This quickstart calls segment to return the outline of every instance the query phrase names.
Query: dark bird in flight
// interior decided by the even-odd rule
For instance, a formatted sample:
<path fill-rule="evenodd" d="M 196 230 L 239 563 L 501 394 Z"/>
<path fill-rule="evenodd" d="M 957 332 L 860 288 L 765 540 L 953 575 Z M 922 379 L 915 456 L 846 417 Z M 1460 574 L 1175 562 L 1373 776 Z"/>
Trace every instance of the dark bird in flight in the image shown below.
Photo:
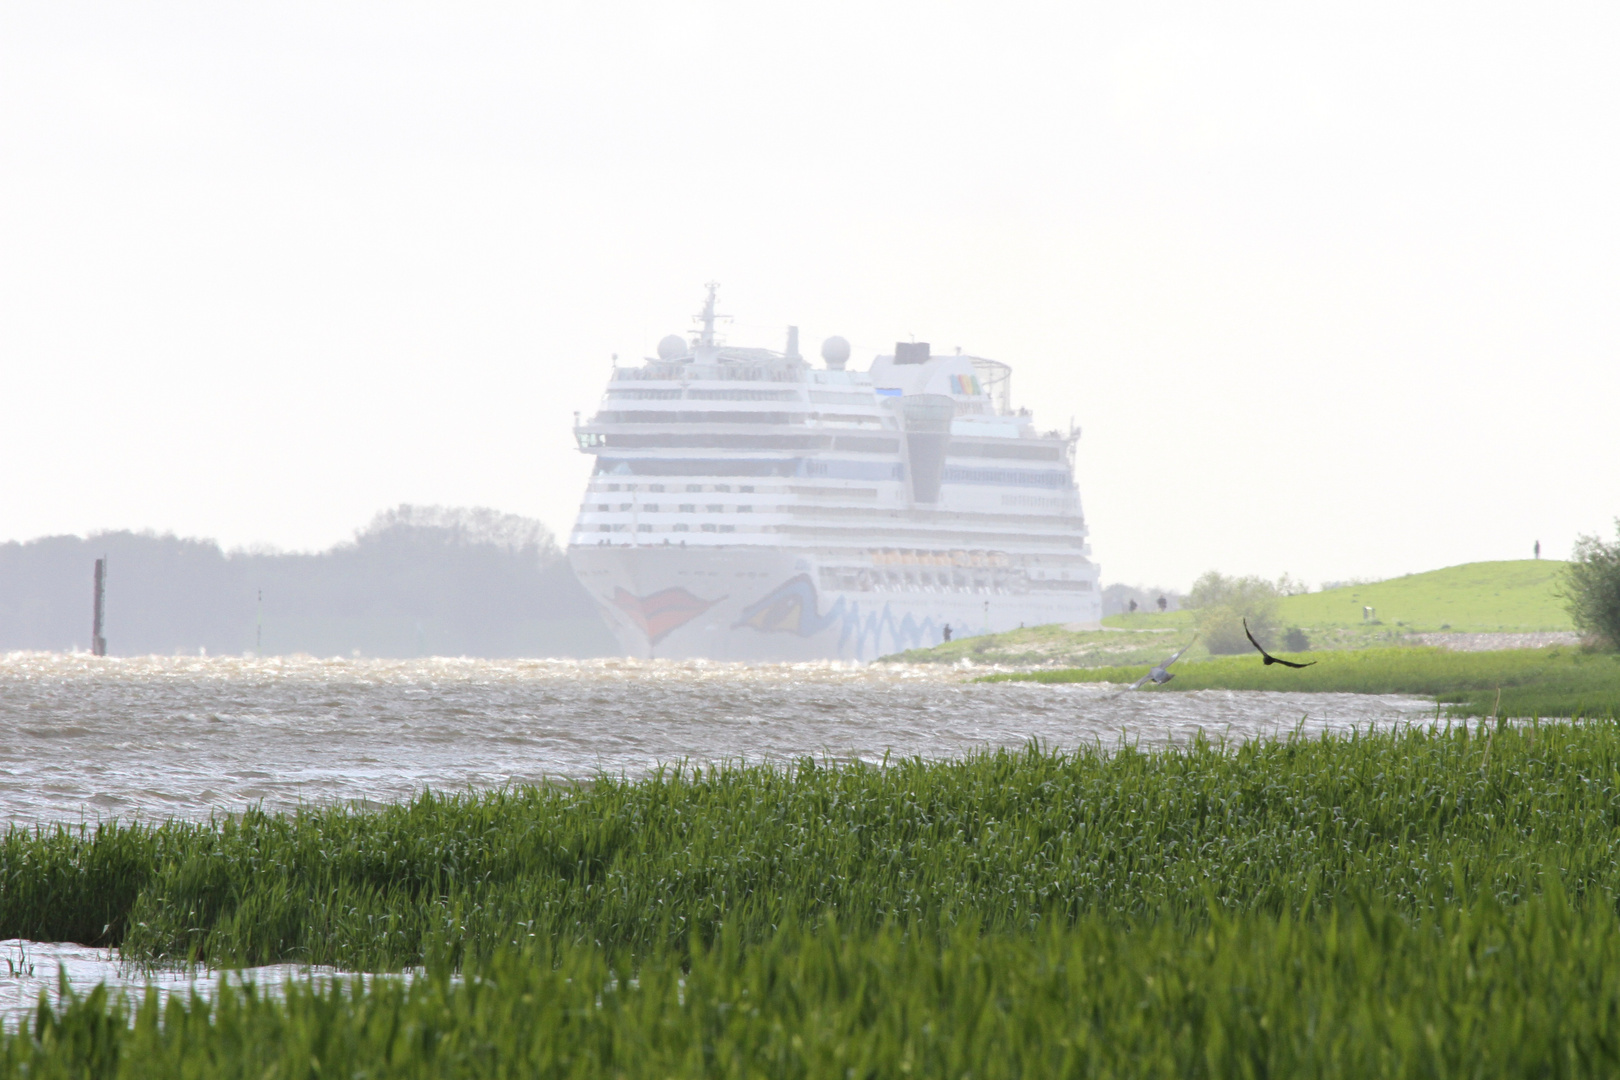
<path fill-rule="evenodd" d="M 1279 664 L 1296 669 L 1314 665 L 1317 661 L 1301 663 L 1284 660 L 1270 655 L 1253 636 L 1247 627 L 1246 618 L 1243 620 L 1246 636 L 1263 657 L 1264 665 Z"/>
<path fill-rule="evenodd" d="M 1175 676 L 1166 670 L 1188 650 L 1193 642 L 1189 641 L 1188 645 L 1184 647 L 1161 664 L 1152 668 L 1148 674 L 1129 686 L 1130 691 L 1138 689 L 1151 680 L 1155 685 L 1161 685 L 1171 680 Z"/>

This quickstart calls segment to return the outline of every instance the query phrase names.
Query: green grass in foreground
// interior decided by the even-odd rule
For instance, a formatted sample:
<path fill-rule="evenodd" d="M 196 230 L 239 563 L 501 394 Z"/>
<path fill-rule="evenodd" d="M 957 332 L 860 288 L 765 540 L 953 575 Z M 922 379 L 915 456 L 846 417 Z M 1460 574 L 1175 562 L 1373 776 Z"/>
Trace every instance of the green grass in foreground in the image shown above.
<path fill-rule="evenodd" d="M 1278 655 L 1315 664 L 1300 670 L 1264 665 L 1258 653 L 1174 666 L 1175 680 L 1161 688 L 1139 691 L 1157 693 L 1205 689 L 1297 691 L 1425 695 L 1449 706 L 1452 715 L 1516 717 L 1587 716 L 1615 717 L 1620 711 L 1620 654 L 1588 652 L 1574 647 L 1466 652 L 1420 647 L 1391 648 Z M 1094 682 L 1131 683 L 1148 672 L 1148 665 L 1065 669 L 986 676 L 982 681 Z"/>
<path fill-rule="evenodd" d="M 427 975 L 321 989 L 294 983 L 283 1000 L 224 988 L 215 1001 L 123 1002 L 98 990 L 0 1036 L 0 1076 L 11 1077 L 900 1077 L 1155 1076 L 1491 1077 L 1613 1075 L 1620 1055 L 1620 724 L 1441 727 L 1155 751 L 1005 752 L 946 762 L 668 773 L 642 781 L 418 801 L 381 811 L 336 809 L 193 824 L 9 831 L 0 841 L 0 937 L 121 939 L 133 956 L 200 954 L 219 962 L 301 958 L 372 969 L 428 961 Z"/>
<path fill-rule="evenodd" d="M 1613 1075 L 1620 1066 L 1620 925 L 1608 903 L 1578 907 L 1557 891 L 1507 910 L 1482 903 L 1416 922 L 1369 903 L 1350 903 L 1305 921 L 1273 915 L 1216 916 L 1195 932 L 1164 922 L 1125 927 L 1095 916 L 1025 935 L 987 934 L 962 926 L 937 937 L 886 930 L 862 934 L 792 928 L 745 949 L 734 936 L 684 954 L 664 951 L 632 961 L 591 946 L 546 947 L 493 959 L 457 982 L 441 971 L 408 983 L 384 978 L 323 989 L 293 983 L 282 1000 L 224 988 L 216 1001 L 137 1002 L 134 1016 L 99 990 L 55 1013 L 43 1009 L 24 1032 L 0 1037 L 0 1076 L 46 1078 L 297 1077 L 797 1077 L 814 1078 L 975 1077 L 1568 1077 Z"/>
<path fill-rule="evenodd" d="M 367 971 L 470 961 L 528 942 L 578 942 L 646 954 L 713 937 L 723 925 L 749 942 L 834 914 L 849 931 L 870 931 L 890 922 L 929 932 L 967 923 L 995 932 L 1025 932 L 1048 920 L 1201 918 L 1211 905 L 1233 913 L 1309 912 L 1350 895 L 1376 896 L 1396 911 L 1422 914 L 1483 898 L 1514 904 L 1558 875 L 1571 895 L 1620 895 L 1620 724 L 1496 727 L 1487 738 L 1445 728 L 1152 751 L 1001 752 L 948 762 L 671 772 L 631 783 L 604 779 L 586 789 L 529 789 L 447 798 L 429 795 L 382 811 L 335 808 L 192 823 L 12 829 L 0 837 L 0 937 L 120 944 L 131 958 L 202 958 L 223 966 L 299 959 Z"/>

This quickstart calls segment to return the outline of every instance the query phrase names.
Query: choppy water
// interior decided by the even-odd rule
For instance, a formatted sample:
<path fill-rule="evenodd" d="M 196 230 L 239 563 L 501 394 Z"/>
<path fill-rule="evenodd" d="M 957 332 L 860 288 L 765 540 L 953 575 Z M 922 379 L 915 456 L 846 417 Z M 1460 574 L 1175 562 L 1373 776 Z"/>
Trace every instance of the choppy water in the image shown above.
<path fill-rule="evenodd" d="M 1126 738 L 1152 744 L 1205 732 L 1239 739 L 1293 729 L 1317 732 L 1432 715 L 1432 703 L 1396 696 L 1157 690 L 1131 693 L 1094 685 L 972 684 L 959 669 L 819 664 L 750 666 L 696 662 L 574 661 L 121 658 L 21 653 L 0 656 L 0 823 L 123 817 L 198 817 L 260 803 L 269 809 L 345 800 L 397 801 L 428 787 L 451 791 L 610 773 L 638 775 L 662 763 L 782 760 L 807 755 L 880 761 L 885 755 L 939 757 L 1036 739 L 1056 749 Z"/>

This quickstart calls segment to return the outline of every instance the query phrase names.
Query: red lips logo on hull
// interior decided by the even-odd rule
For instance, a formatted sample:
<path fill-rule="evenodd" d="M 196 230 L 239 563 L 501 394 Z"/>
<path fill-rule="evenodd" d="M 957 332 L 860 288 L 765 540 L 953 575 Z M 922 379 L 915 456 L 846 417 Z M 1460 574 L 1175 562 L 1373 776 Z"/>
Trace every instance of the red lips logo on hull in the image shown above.
<path fill-rule="evenodd" d="M 651 644 L 656 645 L 671 632 L 720 602 L 724 597 L 709 601 L 703 600 L 681 587 L 668 588 L 644 597 L 637 597 L 621 587 L 616 587 L 612 602 L 627 614 L 647 636 Z"/>

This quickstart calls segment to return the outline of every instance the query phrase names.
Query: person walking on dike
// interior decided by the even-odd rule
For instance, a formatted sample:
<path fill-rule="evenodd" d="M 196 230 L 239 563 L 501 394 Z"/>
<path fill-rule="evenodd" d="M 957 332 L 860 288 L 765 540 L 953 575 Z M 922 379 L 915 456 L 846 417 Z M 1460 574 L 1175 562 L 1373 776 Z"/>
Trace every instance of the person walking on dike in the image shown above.
<path fill-rule="evenodd" d="M 943 629 L 943 641 L 948 644 L 952 638 L 952 630 L 949 624 L 946 624 Z"/>

